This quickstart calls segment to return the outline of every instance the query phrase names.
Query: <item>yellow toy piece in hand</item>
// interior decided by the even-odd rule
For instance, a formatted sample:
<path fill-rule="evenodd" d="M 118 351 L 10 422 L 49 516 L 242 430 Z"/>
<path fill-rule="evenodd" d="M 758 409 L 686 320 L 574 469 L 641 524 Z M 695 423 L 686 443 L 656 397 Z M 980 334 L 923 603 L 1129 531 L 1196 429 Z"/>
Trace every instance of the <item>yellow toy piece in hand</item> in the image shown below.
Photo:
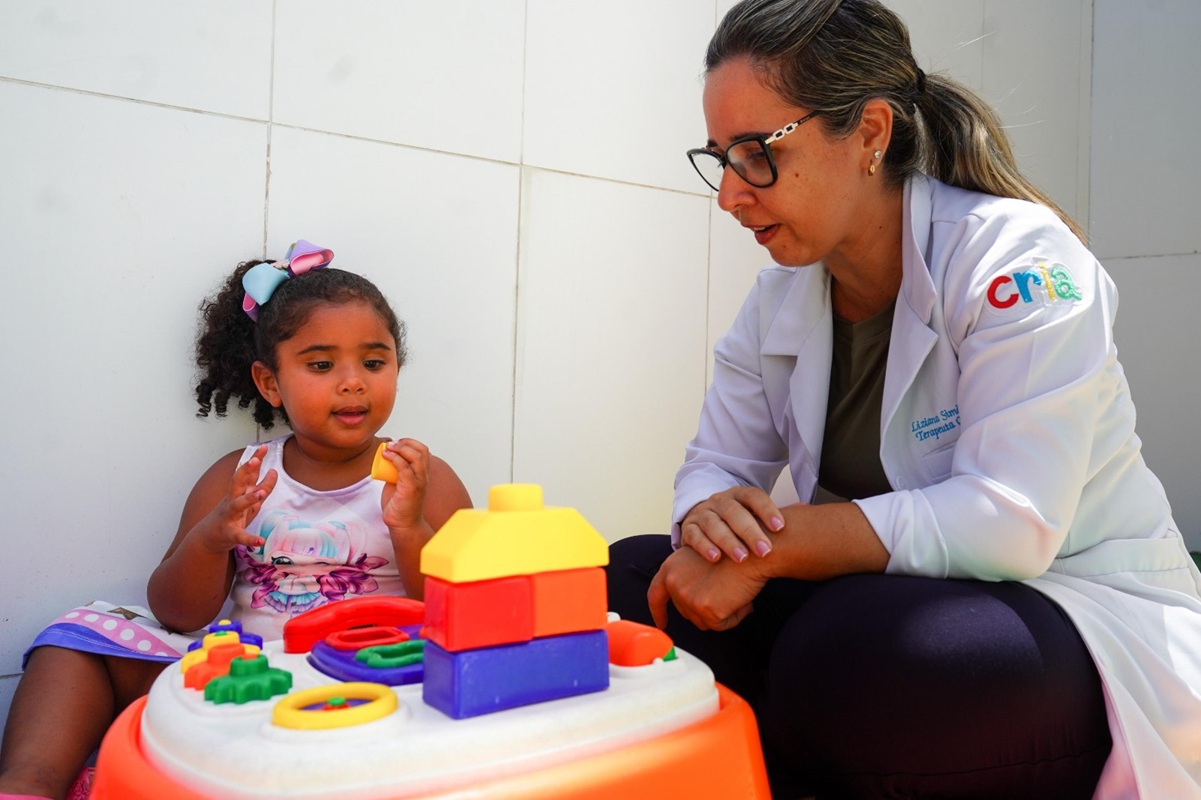
<path fill-rule="evenodd" d="M 371 478 L 393 484 L 397 483 L 399 479 L 399 474 L 397 468 L 389 461 L 383 455 L 386 448 L 390 442 L 385 442 L 380 444 L 374 457 L 371 469 Z"/>

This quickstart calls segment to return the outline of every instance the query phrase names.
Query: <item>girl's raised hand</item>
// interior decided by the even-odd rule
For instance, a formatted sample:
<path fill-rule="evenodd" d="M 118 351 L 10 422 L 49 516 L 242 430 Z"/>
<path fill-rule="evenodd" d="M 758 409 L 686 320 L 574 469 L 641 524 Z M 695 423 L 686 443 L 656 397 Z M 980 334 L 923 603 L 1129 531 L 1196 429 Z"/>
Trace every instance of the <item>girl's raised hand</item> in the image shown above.
<path fill-rule="evenodd" d="M 260 445 L 248 460 L 235 470 L 228 493 L 197 527 L 201 544 L 213 553 L 225 553 L 242 544 L 253 549 L 262 546 L 265 540 L 248 532 L 246 526 L 256 515 L 265 499 L 275 487 L 278 477 L 276 470 L 269 470 L 262 480 L 258 480 L 262 462 L 267 450 L 267 445 Z"/>
<path fill-rule="evenodd" d="M 680 523 L 681 541 L 710 562 L 718 562 L 723 552 L 736 562 L 742 563 L 752 552 L 764 558 L 772 549 L 771 541 L 766 531 L 779 532 L 784 526 L 783 516 L 768 493 L 754 487 L 738 486 L 715 494 L 693 507 Z"/>
<path fill-rule="evenodd" d="M 382 454 L 397 470 L 398 478 L 397 483 L 385 485 L 382 496 L 382 513 L 384 522 L 390 529 L 399 530 L 411 529 L 424 525 L 424 505 L 430 469 L 430 452 L 424 444 L 414 439 L 405 438 L 389 443 Z"/>

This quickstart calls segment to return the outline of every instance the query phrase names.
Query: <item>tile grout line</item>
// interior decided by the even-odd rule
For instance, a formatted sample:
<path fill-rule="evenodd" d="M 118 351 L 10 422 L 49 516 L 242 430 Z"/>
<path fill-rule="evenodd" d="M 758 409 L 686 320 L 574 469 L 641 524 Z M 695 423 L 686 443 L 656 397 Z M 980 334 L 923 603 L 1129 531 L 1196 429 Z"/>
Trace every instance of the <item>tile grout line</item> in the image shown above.
<path fill-rule="evenodd" d="M 597 175 L 525 163 L 523 154 L 518 161 L 514 161 L 428 147 L 279 122 L 271 118 L 265 119 L 205 109 L 201 109 L 58 85 L 28 81 L 0 76 L 0 84 L 7 83 L 104 99 L 116 100 L 161 109 L 178 111 L 236 121 L 267 125 L 272 127 L 346 139 L 359 142 L 403 148 L 409 150 L 466 159 L 504 166 L 533 169 L 550 173 L 694 197 L 709 197 L 708 193 Z"/>

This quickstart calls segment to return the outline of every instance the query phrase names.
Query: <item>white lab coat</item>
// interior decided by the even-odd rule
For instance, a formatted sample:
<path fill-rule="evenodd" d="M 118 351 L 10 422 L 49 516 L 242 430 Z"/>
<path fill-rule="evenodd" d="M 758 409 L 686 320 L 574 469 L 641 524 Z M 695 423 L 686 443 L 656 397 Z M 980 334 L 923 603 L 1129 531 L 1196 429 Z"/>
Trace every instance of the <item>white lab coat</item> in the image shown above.
<path fill-rule="evenodd" d="M 895 309 L 882 404 L 880 460 L 894 492 L 857 501 L 891 555 L 888 573 L 1026 582 L 1059 603 L 1080 630 L 1103 678 L 1114 748 L 1094 797 L 1163 800 L 1201 797 L 1201 579 L 1173 520 L 1162 486 L 1142 461 L 1133 407 L 1111 334 L 1117 299 L 1114 285 L 1092 255 L 1050 211 L 1035 204 L 969 192 L 918 175 L 905 186 L 902 282 Z M 832 350 L 832 318 L 828 272 L 819 264 L 804 268 L 771 267 L 763 270 L 730 331 L 716 344 L 714 381 L 706 398 L 698 430 L 676 479 L 675 526 L 692 506 L 718 491 L 741 484 L 770 490 L 785 464 L 800 499 L 814 497 L 824 430 Z"/>

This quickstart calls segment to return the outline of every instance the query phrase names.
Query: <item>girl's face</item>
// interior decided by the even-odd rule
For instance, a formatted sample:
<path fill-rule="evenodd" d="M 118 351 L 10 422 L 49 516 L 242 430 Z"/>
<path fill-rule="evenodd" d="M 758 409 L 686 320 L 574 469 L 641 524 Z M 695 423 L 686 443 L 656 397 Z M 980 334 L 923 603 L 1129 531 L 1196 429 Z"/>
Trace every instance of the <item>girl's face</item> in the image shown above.
<path fill-rule="evenodd" d="M 274 405 L 284 407 L 298 443 L 309 456 L 341 461 L 375 445 L 375 434 L 388 421 L 394 405 L 399 368 L 395 341 L 386 323 L 367 301 L 355 301 L 347 303 L 317 305 L 294 336 L 276 346 L 276 371 L 257 361 L 253 374 L 263 396 Z"/>
<path fill-rule="evenodd" d="M 837 255 L 863 233 L 859 190 L 869 162 L 864 160 L 860 138 L 854 135 L 842 140 L 830 138 L 822 127 L 820 115 L 769 146 L 778 169 L 778 181 L 766 188 L 754 188 L 729 168 L 724 171 L 717 199 L 720 207 L 732 214 L 769 252 L 776 263 L 786 266 L 804 266 Z M 707 76 L 703 97 L 710 147 L 723 154 L 728 143 L 748 135 L 769 134 L 805 116 L 810 110 L 791 105 L 767 86 L 745 58 L 727 60 Z"/>

